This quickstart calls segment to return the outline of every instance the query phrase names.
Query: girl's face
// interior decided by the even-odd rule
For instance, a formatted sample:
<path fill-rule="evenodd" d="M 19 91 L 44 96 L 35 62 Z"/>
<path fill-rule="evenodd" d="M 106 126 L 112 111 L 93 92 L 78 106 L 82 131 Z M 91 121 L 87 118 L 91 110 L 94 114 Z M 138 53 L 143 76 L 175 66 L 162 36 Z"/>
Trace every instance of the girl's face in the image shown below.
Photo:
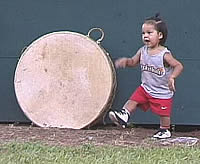
<path fill-rule="evenodd" d="M 163 36 L 161 32 L 159 32 L 156 30 L 154 25 L 152 24 L 148 24 L 144 23 L 142 27 L 142 39 L 145 45 L 147 45 L 147 47 L 151 48 L 155 48 L 159 46 L 160 38 L 161 40 Z"/>

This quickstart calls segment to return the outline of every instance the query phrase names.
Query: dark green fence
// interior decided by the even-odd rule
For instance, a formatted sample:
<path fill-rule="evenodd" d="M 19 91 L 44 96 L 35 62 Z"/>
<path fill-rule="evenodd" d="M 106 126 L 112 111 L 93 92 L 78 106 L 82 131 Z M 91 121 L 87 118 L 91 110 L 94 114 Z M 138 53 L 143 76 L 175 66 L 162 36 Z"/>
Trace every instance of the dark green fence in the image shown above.
<path fill-rule="evenodd" d="M 200 125 L 200 112 L 199 108 L 200 104 L 198 93 L 199 93 L 200 75 L 200 59 L 199 55 L 200 39 L 200 18 L 199 20 L 200 9 L 199 11 L 200 1 L 180 0 L 128 0 L 124 1 L 120 0 L 86 0 L 82 1 L 78 0 L 21 0 L 16 1 L 10 0 L 0 0 L 0 25 L 1 29 L 0 36 L 0 68 L 1 72 L 0 85 L 0 122 L 30 122 L 24 115 L 17 102 L 14 91 L 13 82 L 15 68 L 22 49 L 34 40 L 43 35 L 50 32 L 66 30 L 86 34 L 93 27 L 101 27 L 105 33 L 105 37 L 101 45 L 110 53 L 113 60 L 122 56 L 132 56 L 142 44 L 141 39 L 141 26 L 144 19 L 155 14 L 156 12 L 160 12 L 168 24 L 169 34 L 167 45 L 173 53 L 184 65 L 185 69 L 181 77 L 176 80 L 177 92 L 175 96 L 172 120 L 174 124 Z M 118 86 L 113 108 L 120 108 L 130 95 L 135 88 L 140 84 L 140 76 L 139 69 L 131 69 L 117 70 L 117 76 Z M 132 121 L 143 124 L 151 124 L 159 123 L 158 118 L 149 112 L 145 113 L 138 111 L 135 115 L 131 117 Z"/>

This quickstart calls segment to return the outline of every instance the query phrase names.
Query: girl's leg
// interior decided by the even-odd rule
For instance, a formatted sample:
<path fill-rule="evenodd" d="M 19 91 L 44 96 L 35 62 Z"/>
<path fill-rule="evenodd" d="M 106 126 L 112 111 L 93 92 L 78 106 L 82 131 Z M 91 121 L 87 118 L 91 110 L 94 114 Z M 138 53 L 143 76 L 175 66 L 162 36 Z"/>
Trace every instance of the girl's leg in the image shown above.
<path fill-rule="evenodd" d="M 170 115 L 172 107 L 172 102 L 173 102 L 172 98 L 170 99 L 151 99 L 152 103 L 151 105 L 152 111 L 153 111 L 158 115 L 160 116 L 160 128 L 157 133 L 156 132 L 153 136 L 154 138 L 165 139 L 171 137 L 170 126 L 171 122 Z"/>
<path fill-rule="evenodd" d="M 119 126 L 126 127 L 127 125 L 127 123 L 130 117 L 130 114 L 134 112 L 135 111 L 138 104 L 138 102 L 139 102 L 146 98 L 144 94 L 144 90 L 141 86 L 137 88 L 131 96 L 129 100 L 124 104 L 123 108 L 119 111 L 110 111 L 109 113 L 109 117 L 113 123 L 117 124 L 115 125 L 121 125 Z M 139 101 L 134 101 L 134 100 L 138 100 Z"/>
<path fill-rule="evenodd" d="M 135 112 L 136 110 L 136 108 L 138 104 L 137 102 L 132 100 L 128 100 L 123 107 L 123 109 L 127 110 L 129 113 L 129 114 Z"/>
<path fill-rule="evenodd" d="M 135 111 L 138 103 L 137 102 L 132 100 L 128 100 L 120 111 L 110 111 L 109 113 L 109 117 L 113 123 L 120 126 L 124 128 L 127 126 L 127 123 L 130 117 L 130 114 Z"/>
<path fill-rule="evenodd" d="M 169 116 L 160 116 L 160 128 L 163 129 L 170 129 L 170 127 L 171 121 Z"/>
<path fill-rule="evenodd" d="M 154 138 L 163 139 L 170 138 L 171 136 L 171 132 L 169 131 L 170 127 L 170 122 L 171 124 L 170 117 L 168 116 L 160 116 L 160 128 L 153 136 Z"/>

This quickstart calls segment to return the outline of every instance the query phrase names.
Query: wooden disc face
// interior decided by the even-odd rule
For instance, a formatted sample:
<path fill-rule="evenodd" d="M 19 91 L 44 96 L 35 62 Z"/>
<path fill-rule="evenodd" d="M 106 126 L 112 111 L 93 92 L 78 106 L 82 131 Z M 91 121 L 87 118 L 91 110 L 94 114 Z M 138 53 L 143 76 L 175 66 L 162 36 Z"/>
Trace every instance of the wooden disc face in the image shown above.
<path fill-rule="evenodd" d="M 113 72 L 110 64 L 104 51 L 100 48 L 98 44 L 86 36 L 78 33 L 63 31 L 65 32 L 56 32 L 45 35 L 34 41 L 23 53 L 19 61 L 16 69 L 14 82 L 16 97 L 21 108 L 27 117 L 36 124 L 42 127 L 53 127 L 79 129 L 87 126 L 100 116 L 100 114 L 108 102 L 109 97 L 112 96 L 113 80 Z"/>

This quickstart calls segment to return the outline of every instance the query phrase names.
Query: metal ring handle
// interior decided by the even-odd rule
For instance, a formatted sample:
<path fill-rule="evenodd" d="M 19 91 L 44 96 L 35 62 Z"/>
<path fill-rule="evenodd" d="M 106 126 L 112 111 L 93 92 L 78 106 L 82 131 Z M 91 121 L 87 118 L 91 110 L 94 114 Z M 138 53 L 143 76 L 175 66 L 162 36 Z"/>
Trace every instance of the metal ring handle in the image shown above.
<path fill-rule="evenodd" d="M 104 36 L 104 31 L 100 28 L 93 28 L 89 30 L 87 36 L 91 38 L 90 35 L 91 32 L 94 31 L 100 31 L 101 32 L 101 36 L 98 40 L 97 38 L 97 42 L 96 40 L 97 44 L 101 44 L 99 43 L 103 40 Z"/>

